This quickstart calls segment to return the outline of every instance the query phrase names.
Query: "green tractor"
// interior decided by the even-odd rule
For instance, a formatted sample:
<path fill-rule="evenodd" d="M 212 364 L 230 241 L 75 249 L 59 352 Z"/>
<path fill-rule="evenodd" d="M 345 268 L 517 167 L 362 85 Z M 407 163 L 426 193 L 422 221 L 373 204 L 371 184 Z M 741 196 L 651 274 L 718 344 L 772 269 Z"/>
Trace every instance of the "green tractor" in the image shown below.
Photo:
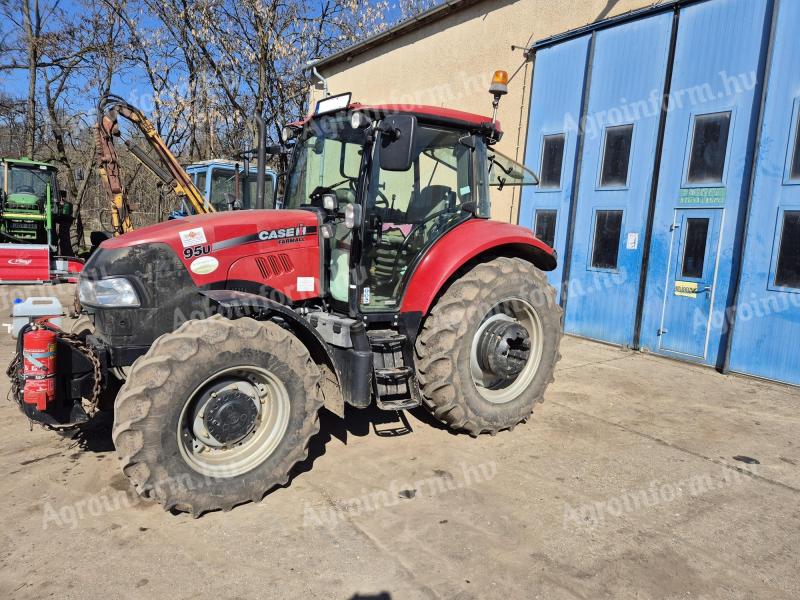
<path fill-rule="evenodd" d="M 28 159 L 24 157 L 19 159 L 0 158 L 2 185 L 0 192 L 0 243 L 48 244 L 58 253 L 68 255 L 72 253 L 69 247 L 69 227 L 72 221 L 72 205 L 66 201 L 66 194 L 59 190 L 57 180 L 57 168 L 53 165 Z"/>

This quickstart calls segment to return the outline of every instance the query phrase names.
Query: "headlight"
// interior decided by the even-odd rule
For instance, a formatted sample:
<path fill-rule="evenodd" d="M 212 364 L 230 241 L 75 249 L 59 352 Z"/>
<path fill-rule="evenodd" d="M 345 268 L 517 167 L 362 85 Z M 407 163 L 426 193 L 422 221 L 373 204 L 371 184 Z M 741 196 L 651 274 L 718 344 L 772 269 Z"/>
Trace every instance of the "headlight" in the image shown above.
<path fill-rule="evenodd" d="M 130 281 L 124 278 L 119 277 L 95 280 L 80 277 L 78 287 L 79 299 L 81 303 L 90 306 L 117 307 L 140 307 L 140 301 Z"/>

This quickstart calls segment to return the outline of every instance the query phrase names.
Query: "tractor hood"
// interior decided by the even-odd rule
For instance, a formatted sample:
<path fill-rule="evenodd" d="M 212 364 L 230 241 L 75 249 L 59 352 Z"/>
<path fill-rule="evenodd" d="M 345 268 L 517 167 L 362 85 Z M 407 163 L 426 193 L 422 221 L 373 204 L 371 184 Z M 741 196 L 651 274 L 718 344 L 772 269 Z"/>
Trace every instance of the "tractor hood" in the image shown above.
<path fill-rule="evenodd" d="M 243 211 L 218 212 L 171 220 L 139 229 L 103 242 L 100 249 L 117 249 L 141 244 L 166 243 L 183 255 L 184 249 L 211 244 L 213 251 L 254 243 L 271 242 L 275 246 L 280 238 L 285 245 L 289 239 L 301 242 L 311 234 L 316 234 L 318 220 L 315 213 L 302 210 L 247 210 Z"/>
<path fill-rule="evenodd" d="M 247 210 L 206 214 L 172 220 L 137 230 L 103 242 L 87 264 L 84 272 L 90 277 L 118 276 L 127 274 L 122 266 L 134 255 L 150 256 L 153 249 L 185 271 L 198 289 L 232 289 L 263 294 L 275 293 L 291 302 L 319 296 L 320 290 L 320 248 L 318 215 L 308 210 Z M 157 265 L 140 265 L 135 268 L 157 269 Z"/>

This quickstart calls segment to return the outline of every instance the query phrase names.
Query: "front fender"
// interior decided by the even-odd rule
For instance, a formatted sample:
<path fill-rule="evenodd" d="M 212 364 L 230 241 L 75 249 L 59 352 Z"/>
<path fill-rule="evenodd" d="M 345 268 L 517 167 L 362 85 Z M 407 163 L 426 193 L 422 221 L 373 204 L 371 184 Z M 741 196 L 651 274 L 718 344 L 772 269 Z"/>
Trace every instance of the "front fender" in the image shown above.
<path fill-rule="evenodd" d="M 529 229 L 517 225 L 482 219 L 470 219 L 451 230 L 428 249 L 413 271 L 401 302 L 401 312 L 417 312 L 425 316 L 439 292 L 452 276 L 463 266 L 484 254 L 490 254 L 519 257 L 529 261 L 543 271 L 550 271 L 556 268 L 557 262 L 554 250 L 533 235 Z"/>
<path fill-rule="evenodd" d="M 330 351 L 329 347 L 314 327 L 304 318 L 294 310 L 273 300 L 255 294 L 230 290 L 204 290 L 199 293 L 209 300 L 213 309 L 227 318 L 233 319 L 246 316 L 261 320 L 268 320 L 279 317 L 306 347 L 315 362 L 327 365 L 336 378 L 339 388 L 335 392 L 323 383 L 323 393 L 325 397 L 325 407 L 335 414 L 344 417 L 344 402 L 352 403 L 347 390 L 340 386 L 343 379 L 343 367 Z"/>

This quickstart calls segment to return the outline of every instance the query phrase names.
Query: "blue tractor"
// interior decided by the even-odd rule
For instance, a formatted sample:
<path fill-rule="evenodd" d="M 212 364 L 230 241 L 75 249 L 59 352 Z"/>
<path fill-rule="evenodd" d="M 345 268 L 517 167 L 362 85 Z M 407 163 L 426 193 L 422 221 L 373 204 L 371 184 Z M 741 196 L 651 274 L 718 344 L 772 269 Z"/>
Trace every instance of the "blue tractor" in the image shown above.
<path fill-rule="evenodd" d="M 265 188 L 263 205 L 257 206 L 257 174 L 258 170 L 256 164 L 248 165 L 250 171 L 245 178 L 245 164 L 236 161 L 220 159 L 214 159 L 190 164 L 185 169 L 190 176 L 196 188 L 204 195 L 206 202 L 213 206 L 216 211 L 224 211 L 234 209 L 267 208 L 274 208 L 275 193 L 277 182 L 277 173 L 271 169 L 266 169 Z"/>

